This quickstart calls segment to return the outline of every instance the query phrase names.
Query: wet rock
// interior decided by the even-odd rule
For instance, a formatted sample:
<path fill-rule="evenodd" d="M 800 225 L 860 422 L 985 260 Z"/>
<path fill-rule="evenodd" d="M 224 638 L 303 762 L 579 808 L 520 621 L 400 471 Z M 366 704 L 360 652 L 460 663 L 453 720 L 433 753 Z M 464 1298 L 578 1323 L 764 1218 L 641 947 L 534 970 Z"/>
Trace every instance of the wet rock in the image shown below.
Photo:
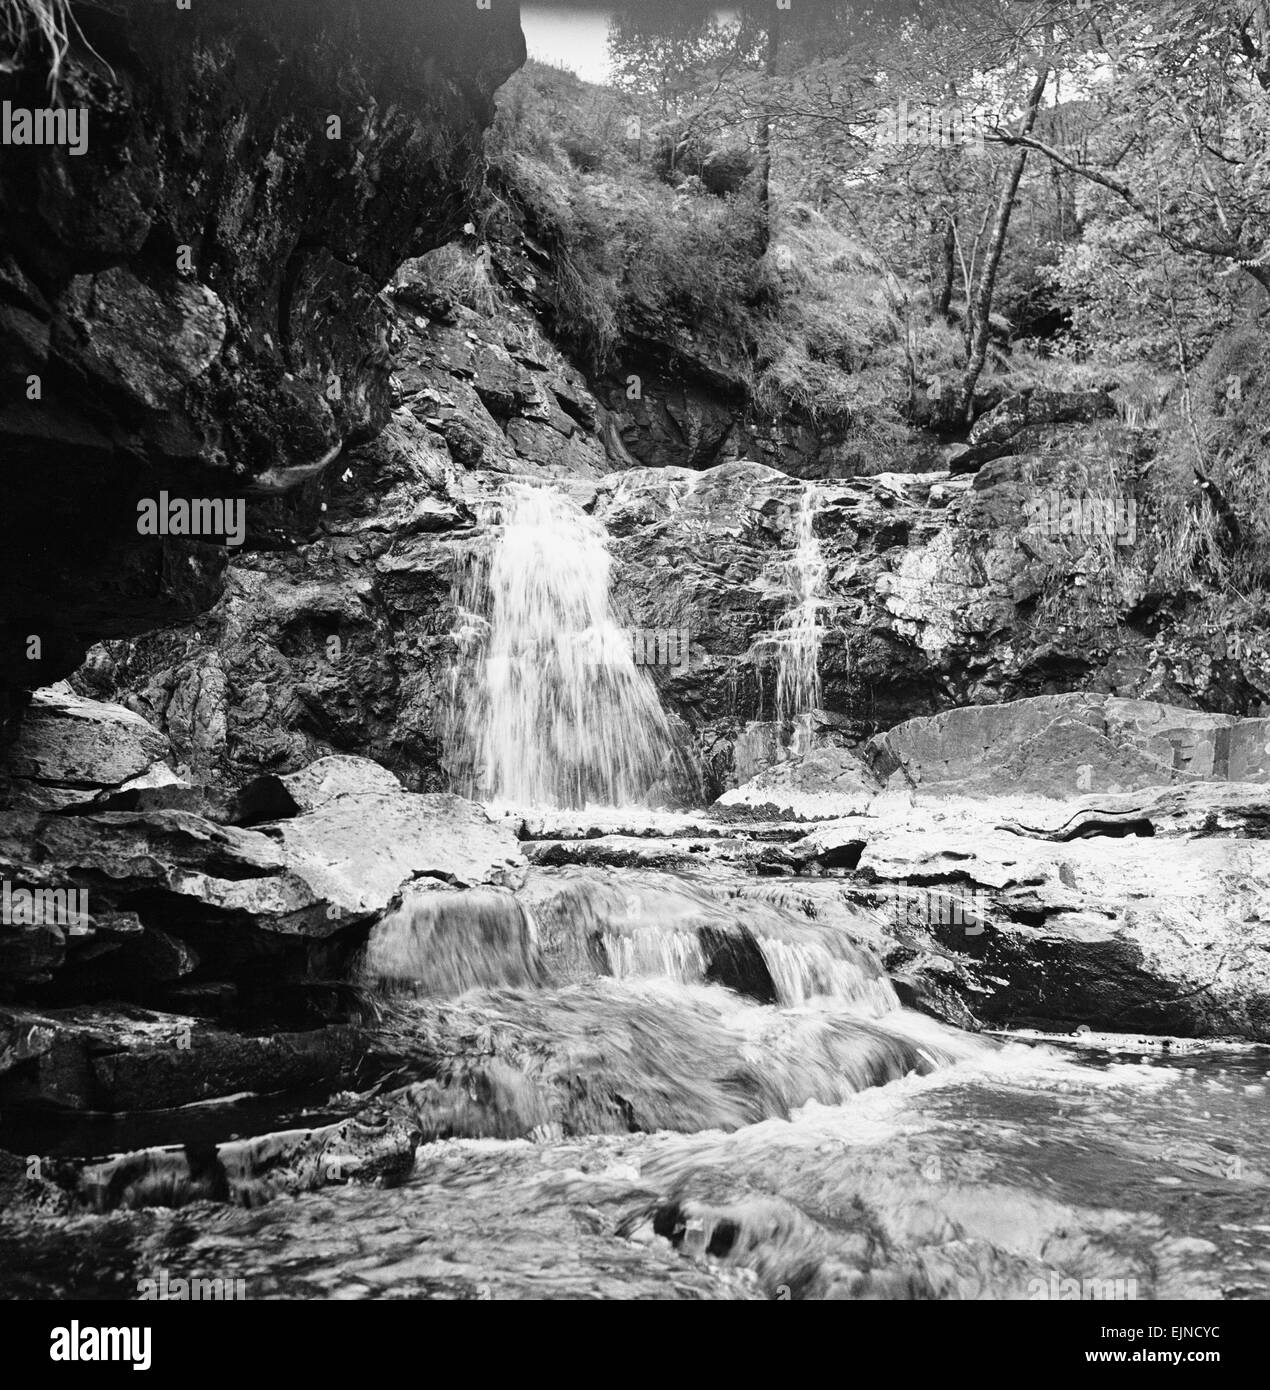
<path fill-rule="evenodd" d="M 523 860 L 511 832 L 493 823 L 476 804 L 448 795 L 414 795 L 399 793 L 346 795 L 318 807 L 306 815 L 270 826 L 264 833 L 281 845 L 286 861 L 334 911 L 330 916 L 367 916 L 382 911 L 407 882 L 426 877 L 461 887 L 493 882 L 516 887 L 523 873 Z"/>
<path fill-rule="evenodd" d="M 227 326 L 225 307 L 215 293 L 203 286 L 175 280 L 149 286 L 125 267 L 114 267 L 102 273 L 75 277 L 58 303 L 57 338 L 64 359 L 80 371 L 157 412 L 177 406 L 183 391 L 207 371 L 224 348 Z M 200 441 L 192 435 L 183 444 L 196 452 Z"/>
<path fill-rule="evenodd" d="M 69 1194 L 39 1171 L 34 1171 L 28 1156 L 15 1155 L 0 1149 L 0 1214 L 36 1214 L 46 1216 L 65 1216 L 71 1209 L 72 1204 Z"/>
<path fill-rule="evenodd" d="M 154 785 L 178 780 L 170 765 L 172 752 L 165 737 L 141 716 L 121 706 L 87 700 L 64 688 L 35 691 L 15 743 L 8 749 L 0 766 L 0 804 L 13 808 L 62 806 L 133 785 Z"/>
<path fill-rule="evenodd" d="M 599 434 L 599 406 L 582 376 L 544 336 L 534 316 L 522 302 L 508 302 L 496 315 L 482 315 L 458 305 L 447 315 L 407 316 L 403 325 L 403 346 L 394 363 L 398 398 L 414 417 L 444 441 L 455 464 L 464 469 L 481 468 L 504 473 L 541 469 L 546 476 L 599 476 L 610 468 Z M 426 272 L 426 263 L 410 263 L 400 270 L 394 296 L 407 304 Z"/>
<path fill-rule="evenodd" d="M 8 961 L 14 979 L 46 979 L 63 968 L 86 967 L 112 940 L 98 931 L 101 914 L 136 912 L 145 930 L 165 933 L 122 956 L 103 976 L 124 986 L 129 968 L 137 970 L 131 989 L 187 975 L 194 956 L 213 978 L 245 978 L 268 958 L 276 971 L 302 969 L 310 944 L 376 918 L 414 880 L 429 879 L 458 886 L 519 883 L 525 863 L 510 827 L 492 823 L 479 807 L 452 796 L 356 791 L 354 787 L 383 784 L 383 770 L 336 762 L 296 786 L 298 796 L 313 801 L 315 809 L 252 829 L 217 823 L 183 810 L 115 810 L 69 815 L 17 812 L 0 826 L 0 877 L 23 890 L 80 895 L 91 921 L 47 911 L 30 923 L 11 921 L 0 925 L 0 964 Z"/>
<path fill-rule="evenodd" d="M 931 718 L 908 721 L 871 740 L 865 752 L 879 776 L 897 785 L 917 788 L 924 794 L 1072 796 L 1091 791 L 1115 793 L 1154 786 L 1211 780 L 1270 781 L 1270 722 L 1090 694 L 1039 697 L 1000 705 L 960 708 Z"/>
<path fill-rule="evenodd" d="M 280 777 L 276 780 L 294 803 L 298 815 L 322 808 L 344 796 L 379 795 L 400 793 L 402 789 L 398 778 L 391 772 L 368 759 L 344 755 L 321 759 L 298 772 Z"/>
<path fill-rule="evenodd" d="M 650 839 L 645 837 L 603 836 L 589 839 L 560 841 L 540 840 L 526 846 L 526 856 L 531 863 L 544 867 L 579 866 L 601 866 L 672 870 L 688 868 L 699 862 L 727 852 L 727 848 L 741 849 L 741 841 L 731 845 L 722 839 L 700 840 Z"/>
<path fill-rule="evenodd" d="M 403 1180 L 412 1170 L 421 1132 L 409 1109 L 401 1105 L 379 1105 L 341 1122 L 310 1130 L 294 1130 L 228 1142 L 202 1150 L 193 1145 L 147 1149 L 81 1167 L 64 1161 L 54 1164 L 58 1182 L 70 1191 L 73 1203 L 99 1213 L 121 1208 L 180 1207 L 196 1201 L 213 1201 L 254 1208 L 282 1194 L 294 1195 L 352 1181 L 385 1185 Z"/>
<path fill-rule="evenodd" d="M 219 824 L 236 824 L 251 823 L 240 818 L 243 814 L 238 796 L 222 788 L 174 783 L 166 786 L 147 788 L 133 788 L 125 791 L 104 793 L 90 801 L 73 803 L 59 808 L 60 813 L 68 816 L 93 814 L 110 811 L 134 811 L 144 813 L 171 810 L 187 812 Z M 282 807 L 275 814 L 287 813 Z"/>
<path fill-rule="evenodd" d="M 829 747 L 813 750 L 805 756 L 781 762 L 739 787 L 725 793 L 715 804 L 716 809 L 734 812 L 744 808 L 761 820 L 793 819 L 798 820 L 828 819 L 864 813 L 879 790 L 879 783 L 861 759 L 847 749 Z"/>
<path fill-rule="evenodd" d="M 1138 792 L 1083 797 L 1058 807 L 1050 800 L 1038 800 L 1026 805 L 1005 804 L 996 827 L 1023 836 L 1059 842 L 1098 836 L 1136 835 L 1156 837 L 1210 835 L 1255 839 L 1270 836 L 1270 783 L 1235 782 L 1146 789 Z"/>
<path fill-rule="evenodd" d="M 152 0 L 132 7 L 90 6 L 72 27 L 60 84 L 67 105 L 88 109 L 94 157 L 76 160 L 67 150 L 12 150 L 0 175 L 0 193 L 13 225 L 24 228 L 0 275 L 0 355 L 42 380 L 40 400 L 11 402 L 0 413 L 0 444 L 8 461 L 3 502 L 11 539 L 0 572 L 0 685 L 18 690 L 66 676 L 90 644 L 187 621 L 216 602 L 227 556 L 220 544 L 138 537 L 136 503 L 165 489 L 174 497 L 251 496 L 249 527 L 268 532 L 286 510 L 273 500 L 319 476 L 343 446 L 370 439 L 388 420 L 391 318 L 378 293 L 402 260 L 444 243 L 461 229 L 482 170 L 481 135 L 493 117 L 492 93 L 524 60 L 524 41 L 514 7 L 482 13 L 460 0 L 427 4 L 286 0 L 267 17 L 229 0 L 210 0 L 185 13 Z M 35 46 L 0 76 L 4 96 L 29 105 L 48 85 Z M 284 67 L 294 76 L 287 103 L 276 102 L 276 75 Z M 29 659 L 32 635 L 43 640 L 38 672 Z M 341 122 L 340 139 L 329 139 L 328 116 Z"/>
<path fill-rule="evenodd" d="M 1270 1040 L 1270 881 L 1265 872 L 1266 792 L 1262 785 L 1188 786 L 1115 797 L 1086 797 L 1078 806 L 1057 808 L 1052 800 L 991 798 L 925 802 L 819 827 L 789 853 L 821 863 L 846 846 L 858 847 L 858 879 L 846 890 L 856 902 L 876 907 L 895 946 L 884 954 L 904 998 L 949 1020 L 1015 1024 L 1039 1020 L 1054 1026 Z M 1055 833 L 1074 826 L 1073 837 Z"/>
<path fill-rule="evenodd" d="M 267 1036 L 244 1035 L 198 1019 L 132 1008 L 76 1008 L 40 1010 L 0 1006 L 0 1107 L 52 1106 L 68 1110 L 104 1112 L 169 1109 L 206 1099 L 247 1091 L 270 1092 L 319 1084 L 335 1087 L 352 1078 L 363 1041 L 352 1027 L 333 1027 L 301 1033 L 278 1032 Z"/>

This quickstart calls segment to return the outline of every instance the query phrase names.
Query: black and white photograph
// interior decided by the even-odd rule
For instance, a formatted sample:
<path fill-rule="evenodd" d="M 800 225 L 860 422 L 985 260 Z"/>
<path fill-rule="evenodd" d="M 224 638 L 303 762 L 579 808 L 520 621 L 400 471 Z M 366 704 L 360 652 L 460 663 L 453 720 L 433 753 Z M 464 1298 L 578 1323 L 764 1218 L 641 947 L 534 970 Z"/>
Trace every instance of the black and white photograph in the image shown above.
<path fill-rule="evenodd" d="M 965 1375 L 1012 1326 L 1030 1366 L 1232 1364 L 1245 1307 L 1270 1298 L 1270 10 L 1264 0 L 0 0 L 0 1327 L 39 1375 L 66 1363 L 176 1376 L 235 1365 L 334 1376 L 324 1344 L 396 1345 L 383 1304 L 447 1304 L 410 1325 L 474 1348 L 536 1336 L 461 1303 L 868 1302 L 833 1330 Z M 308 1305 L 259 1357 L 234 1338 L 279 1303 Z M 908 1304 L 984 1306 L 928 1325 Z"/>

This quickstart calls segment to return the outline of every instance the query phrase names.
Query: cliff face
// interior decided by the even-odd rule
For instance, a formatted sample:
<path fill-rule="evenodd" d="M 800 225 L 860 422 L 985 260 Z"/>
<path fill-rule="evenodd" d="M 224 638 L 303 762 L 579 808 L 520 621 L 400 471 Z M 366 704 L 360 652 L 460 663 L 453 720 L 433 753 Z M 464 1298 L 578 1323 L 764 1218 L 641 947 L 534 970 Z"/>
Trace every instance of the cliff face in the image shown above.
<path fill-rule="evenodd" d="M 501 259 L 506 294 L 492 313 L 448 301 L 417 268 L 405 268 L 396 291 L 395 413 L 388 429 L 275 511 L 279 532 L 298 541 L 233 555 L 221 599 L 197 620 L 95 648 L 74 681 L 81 696 L 123 702 L 166 736 L 195 781 L 223 782 L 294 770 L 334 752 L 374 758 L 414 791 L 449 790 L 444 728 L 459 631 L 467 620 L 453 604 L 454 577 L 492 534 L 480 509 L 514 475 L 551 479 L 604 525 L 612 539 L 614 609 L 624 627 L 690 631 L 689 664 L 649 668 L 664 708 L 692 732 L 709 799 L 748 780 L 782 754 L 776 704 L 782 631 L 795 597 L 803 502 L 811 501 L 819 562 L 821 710 L 811 728 L 818 743 L 851 744 L 903 720 L 959 706 L 1083 690 L 1245 715 L 1270 696 L 1269 677 L 1252 661 L 1216 649 L 1199 616 L 1180 623 L 1150 618 L 1136 571 L 1125 561 L 1108 571 L 1096 538 L 1050 537 L 1027 510 L 1034 499 L 1065 488 L 1083 458 L 1118 458 L 1125 479 L 1152 442 L 1120 421 L 1100 392 L 1013 396 L 985 415 L 964 451 L 978 471 L 930 471 L 804 482 L 756 461 L 729 460 L 704 470 L 637 466 L 610 439 L 622 417 L 561 353 L 539 321 L 539 299 L 514 261 Z M 661 450 L 639 422 L 622 435 L 628 447 Z M 671 410 L 649 383 L 644 421 Z M 1142 506 L 1142 533 L 1155 521 Z"/>
<path fill-rule="evenodd" d="M 271 495 L 329 462 L 344 444 L 371 438 L 389 418 L 390 318 L 377 295 L 399 262 L 454 237 L 467 217 L 495 89 L 525 60 L 516 2 L 483 10 L 464 0 L 204 0 L 185 12 L 167 0 L 80 0 L 74 11 L 81 27 L 60 79 L 60 102 L 87 113 L 87 148 L 5 146 L 0 164 L 0 503 L 7 537 L 0 561 L 0 723 L 21 692 L 69 674 L 92 642 L 188 619 L 215 602 L 227 563 L 223 537 L 140 536 L 137 504 L 144 498 L 246 498 L 245 527 L 267 526 Z M 45 56 L 32 51 L 14 71 L 0 71 L 0 100 L 32 111 L 51 105 Z"/>

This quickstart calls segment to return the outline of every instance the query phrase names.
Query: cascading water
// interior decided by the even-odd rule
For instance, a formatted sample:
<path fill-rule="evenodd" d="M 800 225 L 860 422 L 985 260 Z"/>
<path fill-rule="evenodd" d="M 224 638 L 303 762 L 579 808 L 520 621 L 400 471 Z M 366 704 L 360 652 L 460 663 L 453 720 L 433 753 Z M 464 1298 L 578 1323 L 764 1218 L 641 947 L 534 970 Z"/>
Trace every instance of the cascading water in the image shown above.
<path fill-rule="evenodd" d="M 619 978 L 662 976 L 687 984 L 722 982 L 751 997 L 796 1008 L 815 1000 L 832 1001 L 864 1017 L 882 1018 L 899 1010 L 899 999 L 879 963 L 839 926 L 828 928 L 800 913 L 765 902 L 720 898 L 717 885 L 683 875 L 631 870 L 564 870 L 526 892 L 541 934 L 542 951 L 552 976 L 569 979 L 598 969 Z"/>
<path fill-rule="evenodd" d="M 678 774 L 679 758 L 668 721 L 649 676 L 635 665 L 629 639 L 613 618 L 609 601 L 611 561 L 605 529 L 564 493 L 550 489 L 512 483 L 496 505 L 500 522 L 491 541 L 472 548 L 456 582 L 455 601 L 463 620 L 456 636 L 461 656 L 453 671 L 447 743 L 455 789 L 476 799 L 520 806 L 632 805 L 644 800 Z"/>
<path fill-rule="evenodd" d="M 403 993 L 421 997 L 457 995 L 471 989 L 501 986 L 532 986 L 540 981 L 535 925 L 531 916 L 509 891 L 490 887 L 449 892 L 437 883 L 425 883 L 414 888 L 398 907 L 377 923 L 367 942 L 361 973 L 364 981 L 389 993 Z"/>
<path fill-rule="evenodd" d="M 795 550 L 783 567 L 794 602 L 777 624 L 776 639 L 778 658 L 777 691 L 777 720 L 783 723 L 821 707 L 822 695 L 819 662 L 824 633 L 821 616 L 826 604 L 824 593 L 827 567 L 815 530 L 815 493 L 807 486 L 800 497 Z"/>
<path fill-rule="evenodd" d="M 820 673 L 820 658 L 825 632 L 823 614 L 829 603 L 825 591 L 828 568 L 815 530 L 816 492 L 812 486 L 803 486 L 799 499 L 793 551 L 774 564 L 774 587 L 787 598 L 787 605 L 773 631 L 754 642 L 751 655 L 760 671 L 775 668 L 775 720 L 788 751 L 795 756 L 809 750 L 809 716 L 822 705 L 823 694 Z"/>
<path fill-rule="evenodd" d="M 425 1134 L 516 1137 L 545 1128 L 623 1133 L 632 1128 L 734 1128 L 787 1112 L 811 1100 L 834 1105 L 861 1091 L 915 1074 L 925 1075 L 995 1047 L 905 1011 L 877 958 L 854 941 L 841 922 L 821 922 L 783 906 L 726 896 L 714 880 L 626 870 L 566 870 L 538 876 L 518 892 L 486 888 L 457 891 L 422 882 L 369 935 L 361 978 L 381 994 L 380 1055 L 422 1081 L 414 1093 Z"/>

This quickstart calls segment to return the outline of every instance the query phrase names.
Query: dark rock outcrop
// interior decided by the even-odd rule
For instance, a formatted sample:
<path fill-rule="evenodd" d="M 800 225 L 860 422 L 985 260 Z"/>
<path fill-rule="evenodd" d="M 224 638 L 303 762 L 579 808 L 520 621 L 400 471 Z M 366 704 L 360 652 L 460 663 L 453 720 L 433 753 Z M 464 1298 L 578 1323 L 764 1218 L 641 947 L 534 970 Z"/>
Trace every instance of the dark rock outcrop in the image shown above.
<path fill-rule="evenodd" d="M 364 1042 L 352 1027 L 341 1026 L 262 1036 L 233 1032 L 197 1018 L 118 1006 L 107 1009 L 80 1006 L 66 1009 L 0 1008 L 0 1094 L 5 1108 L 29 1106 L 91 1112 L 159 1111 L 246 1091 L 266 1092 L 324 1084 L 334 1086 L 353 1078 Z"/>
<path fill-rule="evenodd" d="M 161 1207 L 175 1209 L 193 1202 L 210 1201 L 255 1208 L 282 1194 L 295 1195 L 350 1181 L 390 1186 L 409 1175 L 422 1134 L 412 1112 L 403 1101 L 368 1106 L 339 1123 L 276 1132 L 214 1144 L 174 1144 L 124 1152 L 104 1161 L 73 1158 L 17 1157 L 0 1151 L 0 1211 L 24 1215 Z"/>
<path fill-rule="evenodd" d="M 0 687 L 11 692 L 46 685 L 75 668 L 89 644 L 188 619 L 214 602 L 223 580 L 230 526 L 196 537 L 138 535 L 138 502 L 167 491 L 173 499 L 237 499 L 249 494 L 246 529 L 269 531 L 277 494 L 318 474 L 347 444 L 371 438 L 389 418 L 390 314 L 379 293 L 401 261 L 446 241 L 462 227 L 480 172 L 481 133 L 492 117 L 492 93 L 525 59 L 516 2 L 481 8 L 463 0 L 286 0 L 265 7 L 245 0 L 203 0 L 186 10 L 161 0 L 78 0 L 79 26 L 61 76 L 60 101 L 89 113 L 89 144 L 82 158 L 65 148 L 9 148 L 0 171 L 6 237 L 0 245 L 0 356 L 6 364 L 0 423 L 6 544 L 0 566 Z M 0 98 L 41 108 L 48 101 L 47 72 L 34 49 L 25 65 L 0 73 Z"/>

